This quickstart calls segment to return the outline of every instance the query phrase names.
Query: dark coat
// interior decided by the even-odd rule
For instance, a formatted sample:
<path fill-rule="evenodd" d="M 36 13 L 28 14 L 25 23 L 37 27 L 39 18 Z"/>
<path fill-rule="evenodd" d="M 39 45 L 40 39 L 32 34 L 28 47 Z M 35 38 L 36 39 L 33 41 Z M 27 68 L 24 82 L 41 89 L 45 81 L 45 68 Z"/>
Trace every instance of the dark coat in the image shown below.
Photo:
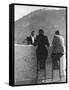
<path fill-rule="evenodd" d="M 28 37 L 27 38 L 27 44 L 33 44 L 32 39 L 32 37 L 30 36 Z"/>
<path fill-rule="evenodd" d="M 44 68 L 46 59 L 47 59 L 48 53 L 48 51 L 46 47 L 47 45 L 49 48 L 49 42 L 47 36 L 41 35 L 40 35 L 36 36 L 36 37 L 34 45 L 37 46 L 36 52 L 37 60 L 40 65 L 40 68 Z"/>

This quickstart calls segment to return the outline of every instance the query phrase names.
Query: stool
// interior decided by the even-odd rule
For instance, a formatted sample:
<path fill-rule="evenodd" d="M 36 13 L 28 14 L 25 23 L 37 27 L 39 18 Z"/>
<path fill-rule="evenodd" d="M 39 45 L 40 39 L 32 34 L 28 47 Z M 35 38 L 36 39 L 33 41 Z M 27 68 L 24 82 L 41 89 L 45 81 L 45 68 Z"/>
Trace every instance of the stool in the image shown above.
<path fill-rule="evenodd" d="M 58 65 L 59 63 L 58 68 L 54 63 L 52 59 L 52 81 L 53 79 L 53 70 L 54 70 L 58 69 L 59 71 L 59 77 L 61 81 L 61 73 L 60 64 L 60 60 L 57 62 L 59 62 Z"/>

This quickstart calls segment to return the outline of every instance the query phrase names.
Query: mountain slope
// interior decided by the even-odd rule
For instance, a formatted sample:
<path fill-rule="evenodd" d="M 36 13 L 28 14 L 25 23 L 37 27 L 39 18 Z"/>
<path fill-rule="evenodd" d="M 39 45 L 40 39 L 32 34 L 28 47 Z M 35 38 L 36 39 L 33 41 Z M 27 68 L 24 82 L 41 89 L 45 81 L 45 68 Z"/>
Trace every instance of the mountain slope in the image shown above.
<path fill-rule="evenodd" d="M 15 43 L 22 43 L 25 38 L 30 35 L 31 31 L 34 30 L 35 30 L 36 34 L 38 34 L 38 31 L 41 27 L 44 31 L 46 36 L 47 35 L 51 44 L 53 37 L 56 30 L 57 29 L 59 29 L 61 34 L 65 37 L 66 37 L 66 11 L 64 10 L 49 10 L 41 9 L 39 10 L 33 11 L 33 12 L 21 18 L 15 22 Z"/>

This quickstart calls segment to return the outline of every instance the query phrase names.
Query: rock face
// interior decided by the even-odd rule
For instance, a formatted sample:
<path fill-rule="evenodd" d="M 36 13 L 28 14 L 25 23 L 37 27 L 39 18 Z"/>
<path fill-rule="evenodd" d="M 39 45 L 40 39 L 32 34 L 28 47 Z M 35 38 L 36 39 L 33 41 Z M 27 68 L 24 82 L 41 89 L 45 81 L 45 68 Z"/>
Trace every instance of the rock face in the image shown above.
<path fill-rule="evenodd" d="M 29 33 L 33 30 L 35 30 L 36 34 L 38 34 L 38 30 L 41 28 L 44 30 L 45 34 L 46 35 L 47 35 L 51 44 L 53 37 L 56 30 L 57 28 L 64 37 L 66 40 L 66 10 L 64 9 L 60 10 L 62 9 L 58 10 L 49 10 L 41 9 L 39 10 L 33 11 L 33 12 L 21 18 L 15 22 L 15 43 L 22 43 L 25 38 L 31 34 Z"/>

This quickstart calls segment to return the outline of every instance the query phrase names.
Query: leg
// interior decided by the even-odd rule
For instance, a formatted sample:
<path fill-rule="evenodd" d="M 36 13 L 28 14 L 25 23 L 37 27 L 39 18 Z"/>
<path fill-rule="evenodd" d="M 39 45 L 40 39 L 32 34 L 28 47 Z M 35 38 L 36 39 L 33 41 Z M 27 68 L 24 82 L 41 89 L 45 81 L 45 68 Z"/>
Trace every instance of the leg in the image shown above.
<path fill-rule="evenodd" d="M 61 81 L 61 71 L 60 64 L 61 66 L 60 62 L 60 59 L 63 55 L 63 53 L 60 53 L 58 54 L 59 58 L 59 76 Z"/>
<path fill-rule="evenodd" d="M 44 54 L 43 58 L 44 60 L 44 78 L 46 81 L 46 63 L 48 55 L 48 54 L 47 50 Z"/>
<path fill-rule="evenodd" d="M 36 81 L 38 81 L 38 72 L 39 64 L 38 66 L 39 62 L 38 62 L 40 58 L 39 59 L 38 48 L 36 51 L 37 62 L 36 69 L 37 67 L 36 72 Z"/>
<path fill-rule="evenodd" d="M 53 60 L 52 62 L 52 81 L 53 79 Z"/>
<path fill-rule="evenodd" d="M 37 60 L 37 66 L 36 75 L 36 79 L 38 82 L 38 71 L 39 65 L 38 67 L 38 62 Z"/>
<path fill-rule="evenodd" d="M 44 67 L 44 78 L 46 81 L 46 64 Z"/>
<path fill-rule="evenodd" d="M 53 75 L 54 63 L 54 55 L 52 53 L 52 81 L 53 79 Z"/>
<path fill-rule="evenodd" d="M 61 81 L 61 74 L 60 63 L 60 59 L 59 62 L 59 77 Z"/>
<path fill-rule="evenodd" d="M 56 69 L 56 58 L 55 54 L 52 54 L 52 81 L 53 79 L 53 70 Z"/>

